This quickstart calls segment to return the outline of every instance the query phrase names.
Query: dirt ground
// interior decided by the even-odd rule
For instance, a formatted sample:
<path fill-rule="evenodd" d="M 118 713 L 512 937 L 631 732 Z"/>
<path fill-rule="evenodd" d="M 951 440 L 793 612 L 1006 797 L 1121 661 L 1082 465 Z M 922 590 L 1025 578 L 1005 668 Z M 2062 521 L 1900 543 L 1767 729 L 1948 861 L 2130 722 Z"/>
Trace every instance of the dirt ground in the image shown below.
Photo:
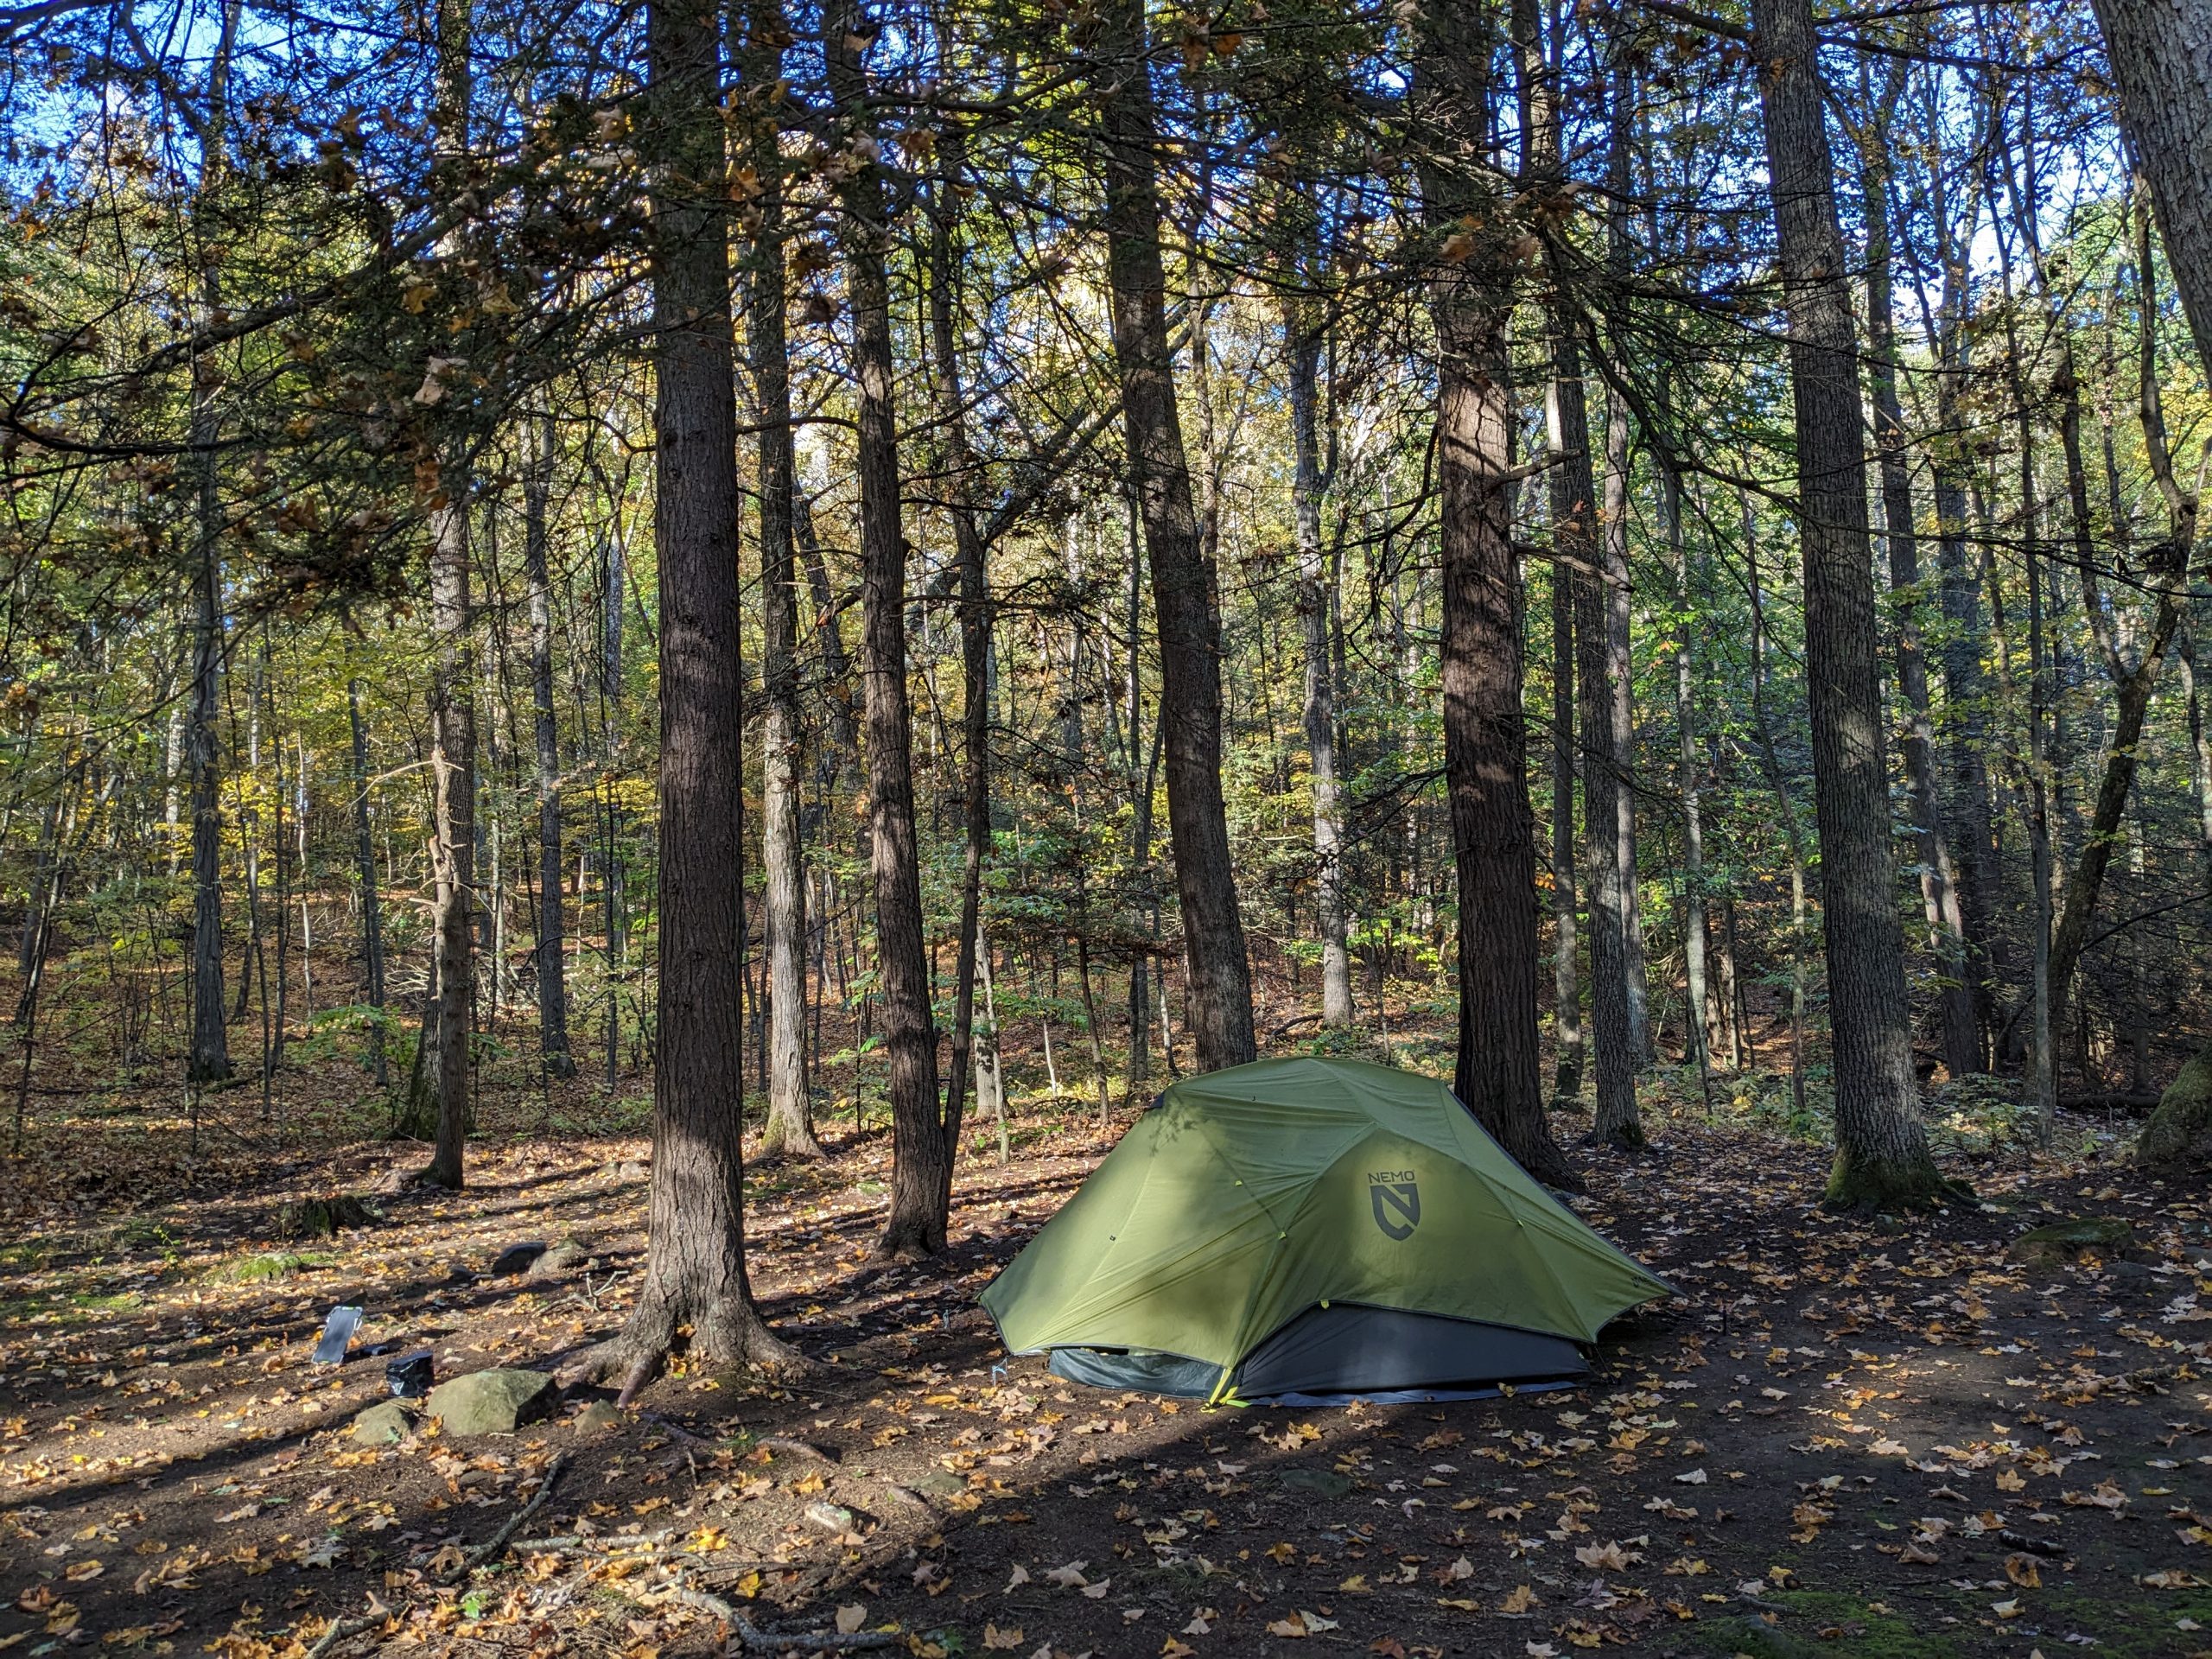
<path fill-rule="evenodd" d="M 1960 1165 L 1985 1202 L 1923 1224 L 1835 1219 L 1815 1209 L 1823 1154 L 1796 1141 L 1662 1119 L 1648 1155 L 1595 1160 L 1586 1217 L 1677 1285 L 1681 1297 L 1617 1324 L 1584 1388 L 1467 1402 L 1313 1410 L 1222 1409 L 1071 1386 L 1001 1351 L 975 1294 L 1077 1185 L 1121 1128 L 1027 1127 L 1019 1156 L 1001 1168 L 981 1140 L 960 1173 L 950 1255 L 922 1268 L 868 1266 L 889 1157 L 881 1136 L 842 1145 L 827 1166 L 756 1165 L 750 1220 L 753 1283 L 775 1325 L 816 1363 L 795 1388 L 675 1371 L 619 1413 L 588 1395 L 512 1436 L 358 1443 L 350 1421 L 385 1395 L 383 1357 L 310 1362 L 323 1313 L 346 1301 L 369 1310 L 355 1347 L 430 1348 L 443 1377 L 496 1364 L 544 1369 L 620 1321 L 643 1258 L 643 1141 L 524 1140 L 475 1148 L 467 1192 L 380 1198 L 381 1221 L 309 1245 L 279 1237 L 286 1200 L 370 1188 L 399 1154 L 371 1142 L 276 1156 L 232 1145 L 132 1174 L 126 1127 L 0 1200 L 0 1651 L 54 1653 L 670 1655 L 786 1650 L 790 1634 L 891 1632 L 893 1652 L 1038 1656 L 1555 1655 L 1601 1647 L 1678 1655 L 2158 1656 L 2212 1652 L 2212 1406 L 2200 1291 L 2212 1290 L 2212 1239 L 2202 1196 L 2101 1161 Z M 2125 1218 L 2136 1242 L 2030 1265 L 2007 1251 L 2030 1227 L 2077 1216 Z M 576 1237 L 585 1259 L 557 1274 L 492 1274 L 505 1246 Z"/>

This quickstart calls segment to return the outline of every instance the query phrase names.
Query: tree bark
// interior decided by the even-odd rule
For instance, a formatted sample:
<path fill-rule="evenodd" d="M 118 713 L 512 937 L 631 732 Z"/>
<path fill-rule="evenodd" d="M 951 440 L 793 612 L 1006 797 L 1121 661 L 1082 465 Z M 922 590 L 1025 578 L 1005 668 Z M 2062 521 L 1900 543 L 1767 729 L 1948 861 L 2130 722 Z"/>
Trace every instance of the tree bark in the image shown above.
<path fill-rule="evenodd" d="M 1319 369 L 1324 337 L 1313 300 L 1301 297 L 1285 303 L 1284 321 L 1289 359 L 1289 400 L 1294 442 L 1293 502 L 1299 569 L 1297 605 L 1305 652 L 1304 734 L 1309 754 L 1312 831 L 1316 868 L 1316 912 L 1322 950 L 1322 1021 L 1325 1027 L 1348 1027 L 1353 1020 L 1343 855 L 1343 811 L 1336 757 L 1335 677 L 1330 652 L 1327 567 L 1321 543 L 1321 505 L 1325 490 L 1319 434 Z"/>
<path fill-rule="evenodd" d="M 1211 573 L 1201 543 L 1175 394 L 1160 245 L 1162 214 L 1156 175 L 1159 138 L 1148 79 L 1149 46 L 1139 0 L 1104 0 L 1096 90 L 1104 105 L 1106 222 L 1112 333 L 1129 460 L 1150 563 L 1160 652 L 1166 786 L 1185 957 L 1185 1014 L 1202 1071 L 1243 1064 L 1256 1056 L 1244 931 L 1237 901 L 1221 785 L 1221 640 Z"/>
<path fill-rule="evenodd" d="M 551 418 L 539 414 L 529 419 L 530 467 L 524 481 L 524 553 L 531 644 L 531 688 L 539 807 L 539 886 L 535 952 L 541 1052 L 548 1074 L 565 1079 L 576 1071 L 569 1044 L 565 972 L 564 859 L 560 760 L 553 691 L 552 621 L 548 558 L 548 507 L 556 447 Z"/>
<path fill-rule="evenodd" d="M 187 747 L 192 820 L 193 924 L 191 942 L 193 1026 L 187 1066 L 188 1081 L 195 1084 L 227 1081 L 233 1074 L 225 1017 L 220 877 L 221 816 L 219 799 L 220 758 L 217 724 L 223 645 L 220 620 L 222 512 L 220 505 L 218 394 L 222 375 L 210 355 L 193 359 L 190 435 L 198 466 L 193 687 Z M 211 65 L 201 140 L 202 164 L 197 208 L 203 216 L 215 211 L 226 175 L 228 94 L 232 54 L 240 16 L 239 0 L 226 0 Z M 201 299 L 211 315 L 221 308 L 220 262 L 210 257 L 200 270 Z"/>
<path fill-rule="evenodd" d="M 737 1084 L 744 1040 L 738 986 L 743 912 L 738 821 L 729 799 L 741 766 L 743 673 L 739 651 L 738 500 L 733 341 L 725 220 L 726 170 L 718 80 L 718 10 L 706 0 L 657 0 L 646 15 L 651 77 L 644 142 L 650 146 L 652 230 L 649 254 L 656 336 L 654 533 L 659 586 L 659 960 L 649 1242 L 643 1285 L 621 1333 L 583 1355 L 569 1376 L 620 1379 L 626 1396 L 650 1376 L 688 1325 L 690 1353 L 707 1363 L 791 1369 L 798 1357 L 767 1330 L 751 1298 L 743 1230 L 742 1114 Z"/>
<path fill-rule="evenodd" d="M 2212 374 L 2212 191 L 2206 187 L 2212 175 L 2212 0 L 2093 0 L 2120 96 L 2120 118 L 2150 188 L 2158 224 L 2199 354 L 2208 374 Z"/>
<path fill-rule="evenodd" d="M 448 437 L 440 458 L 439 497 L 430 506 L 429 584 L 435 653 L 429 691 L 431 726 L 430 769 L 434 801 L 430 852 L 435 887 L 430 923 L 432 953 L 429 995 L 399 1128 L 418 1139 L 427 1128 L 435 1136 L 432 1160 L 416 1177 L 423 1183 L 456 1190 L 464 1184 L 463 1155 L 467 1122 L 474 935 L 473 919 L 475 843 L 476 744 L 468 516 L 471 484 L 459 439 Z M 468 155 L 471 91 L 468 0 L 440 0 L 437 14 L 435 191 L 448 201 L 461 193 Z"/>
<path fill-rule="evenodd" d="M 1580 594 L 1594 571 L 1594 493 L 1580 353 L 1562 284 L 1558 246 L 1547 245 L 1545 328 L 1550 369 L 1545 406 L 1549 466 L 1546 474 L 1553 556 L 1551 586 L 1553 720 L 1551 754 L 1554 1013 L 1554 1099 L 1573 1103 L 1580 1093 L 1586 1045 L 1581 1014 L 1577 917 L 1578 866 L 1574 814 L 1577 718 L 1574 618 Z M 1541 185 L 1556 185 L 1562 173 L 1557 71 L 1547 55 L 1536 0 L 1513 0 L 1511 13 L 1524 173 Z"/>
<path fill-rule="evenodd" d="M 1869 375 L 1895 633 L 1896 671 L 1905 709 L 1902 749 L 1913 815 L 1922 902 L 1939 976 L 1937 999 L 1944 1067 L 1955 1080 L 1980 1068 L 1980 1033 L 1967 961 L 1965 925 L 1958 880 L 1936 782 L 1934 729 L 1923 632 L 1918 546 L 1897 372 L 1891 268 L 1889 131 L 1878 120 L 1859 145 L 1868 295 Z M 1901 76 L 1891 79 L 1885 107 L 1902 87 Z"/>
<path fill-rule="evenodd" d="M 1447 789 L 1459 896 L 1459 1040 L 1454 1089 L 1475 1116 L 1531 1174 L 1557 1186 L 1580 1184 L 1552 1136 L 1544 1112 L 1538 1040 L 1534 821 L 1527 789 L 1521 580 L 1510 531 L 1509 328 L 1514 298 L 1513 263 L 1498 229 L 1464 230 L 1492 218 L 1481 166 L 1488 124 L 1490 30 L 1481 9 L 1459 0 L 1429 0 L 1414 16 L 1414 69 L 1409 111 L 1426 143 L 1419 165 L 1424 218 L 1440 244 L 1427 291 L 1438 355 L 1437 463 L 1441 494 L 1443 618 L 1440 651 Z"/>
<path fill-rule="evenodd" d="M 1577 561 L 1574 627 L 1585 817 L 1584 849 L 1589 895 L 1591 1022 L 1596 1086 L 1594 1139 L 1630 1149 L 1644 1142 L 1635 1089 L 1649 1025 L 1642 1012 L 1641 957 L 1634 914 L 1633 714 L 1629 655 L 1626 525 L 1629 428 L 1625 404 L 1618 392 L 1609 400 L 1602 512 L 1599 501 L 1580 375 L 1572 341 L 1554 349 L 1554 378 L 1560 394 L 1560 444 L 1583 456 L 1567 463 L 1567 487 L 1580 490 L 1572 552 Z M 1608 227 L 1609 264 L 1618 267 L 1625 251 L 1623 229 L 1614 222 Z M 1624 166 L 1624 134 L 1615 119 L 1611 144 Z M 1563 280 L 1554 259 L 1554 284 Z"/>
<path fill-rule="evenodd" d="M 980 1103 L 988 1097 L 1004 1132 L 994 1023 L 987 1017 L 979 1033 L 976 1018 L 978 962 L 985 946 L 982 931 L 982 892 L 991 840 L 991 644 L 994 625 L 987 562 L 988 549 L 973 509 L 976 462 L 968 437 L 957 323 L 954 203 L 950 191 L 940 186 L 933 195 L 929 260 L 931 340 L 936 371 L 934 388 L 942 435 L 960 590 L 959 622 L 962 646 L 964 827 L 953 1028 L 944 1111 L 949 1172 L 957 1153 L 969 1078 L 976 1077 Z M 939 147 L 944 180 L 958 186 L 964 172 L 963 136 L 954 127 Z"/>
<path fill-rule="evenodd" d="M 1656 1059 L 1638 878 L 1631 584 L 1628 542 L 1631 448 L 1630 412 L 1623 390 L 1608 388 L 1599 547 L 1602 576 L 1604 691 L 1607 720 L 1588 728 L 1605 736 L 1606 760 L 1614 771 L 1611 860 L 1622 930 L 1620 995 L 1625 1012 L 1634 1064 L 1638 1070 Z M 1618 52 L 1611 85 L 1606 256 L 1608 276 L 1618 293 L 1626 291 L 1637 256 L 1630 239 L 1630 137 L 1635 89 L 1625 52 Z M 1630 1148 L 1643 1143 L 1632 1086 L 1625 1099 L 1626 1118 L 1613 1116 L 1600 1102 L 1594 1130 L 1599 1138 Z M 1616 317 L 1609 315 L 1610 348 L 1616 359 L 1625 359 Z"/>
<path fill-rule="evenodd" d="M 1867 517 L 1866 453 L 1846 253 L 1836 214 L 1810 0 L 1753 0 L 1760 97 L 1789 327 L 1804 576 L 1808 677 L 1834 1061 L 1837 1151 L 1827 1196 L 1837 1206 L 1886 1207 L 1941 1202 L 1956 1191 L 1936 1170 L 1927 1147 L 1912 1066 L 1901 932 L 1893 903 L 1888 796 L 1873 647 L 1875 620 Z"/>
<path fill-rule="evenodd" d="M 901 524 L 893 352 L 886 262 L 889 228 L 881 168 L 874 161 L 859 158 L 839 191 L 859 408 L 857 459 L 863 613 L 861 657 L 865 697 L 871 849 L 894 1160 L 890 1208 L 877 1254 L 902 1260 L 937 1254 L 944 1249 L 957 1124 L 946 1125 L 938 1098 L 937 1044 L 925 946 L 911 765 L 912 727 L 905 650 L 906 544 Z M 853 0 L 834 0 L 823 13 L 823 36 L 832 95 L 855 143 L 872 147 L 864 114 L 868 92 L 861 57 L 863 19 Z"/>
<path fill-rule="evenodd" d="M 1698 1075 L 1701 1100 L 1710 1110 L 1712 1060 L 1708 1032 L 1707 906 L 1696 715 L 1694 637 L 1697 623 L 1691 564 L 1683 528 L 1681 477 L 1670 461 L 1660 461 L 1660 485 L 1665 530 L 1675 560 L 1679 623 L 1675 645 L 1675 696 L 1680 789 L 1683 812 L 1683 896 L 1687 1050 Z"/>
<path fill-rule="evenodd" d="M 379 880 L 375 858 L 369 806 L 365 732 L 361 715 L 361 682 L 357 677 L 348 681 L 347 694 L 353 775 L 356 860 L 361 913 L 362 957 L 366 995 L 374 1015 L 370 1027 L 371 1063 L 379 1090 L 389 1087 L 385 1030 L 385 969 Z"/>
<path fill-rule="evenodd" d="M 752 165 L 759 193 L 750 207 L 756 222 L 750 251 L 747 346 L 755 391 L 763 641 L 762 828 L 768 1019 L 763 1150 L 804 1159 L 823 1155 L 811 1121 L 804 1044 L 807 1007 L 804 955 L 807 937 L 800 774 L 804 736 L 798 656 L 798 567 L 795 555 L 794 459 L 786 325 L 784 183 L 775 94 L 781 63 L 781 10 L 756 1 L 747 11 L 743 67 Z"/>

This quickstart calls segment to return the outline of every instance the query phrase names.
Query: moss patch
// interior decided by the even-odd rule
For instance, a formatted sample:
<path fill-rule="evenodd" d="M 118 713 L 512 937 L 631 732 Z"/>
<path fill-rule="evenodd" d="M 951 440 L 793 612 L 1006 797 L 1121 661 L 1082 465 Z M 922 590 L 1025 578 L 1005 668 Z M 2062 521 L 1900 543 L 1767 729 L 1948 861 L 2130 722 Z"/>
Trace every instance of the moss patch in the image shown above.
<path fill-rule="evenodd" d="M 2028 1592 L 2031 1605 L 2040 1613 L 2045 1628 L 2064 1627 L 2097 1639 L 2094 1652 L 2102 1659 L 2159 1659 L 2212 1650 L 2212 1586 L 2161 1592 L 2134 1586 L 2126 1596 L 2102 1595 L 2087 1587 L 2058 1583 L 2045 1592 Z M 2176 1628 L 2183 1619 L 2193 1620 L 2200 1629 L 2193 1634 Z"/>
<path fill-rule="evenodd" d="M 283 1277 L 296 1272 L 323 1265 L 326 1259 L 289 1252 L 272 1252 L 251 1256 L 235 1262 L 221 1263 L 210 1271 L 209 1277 L 218 1282 L 234 1283 L 260 1282 Z"/>
<path fill-rule="evenodd" d="M 1908 1618 L 1892 1611 L 1873 1611 L 1866 1599 L 1837 1592 L 1799 1590 L 1776 1592 L 1763 1599 L 1781 1610 L 1771 1624 L 1755 1612 L 1703 1621 L 1694 1627 L 1697 1641 L 1708 1650 L 1723 1655 L 1748 1654 L 1755 1659 L 1809 1659 L 1809 1656 L 1848 1654 L 1854 1659 L 1955 1659 L 1960 1650 L 1949 1638 L 1918 1630 Z"/>

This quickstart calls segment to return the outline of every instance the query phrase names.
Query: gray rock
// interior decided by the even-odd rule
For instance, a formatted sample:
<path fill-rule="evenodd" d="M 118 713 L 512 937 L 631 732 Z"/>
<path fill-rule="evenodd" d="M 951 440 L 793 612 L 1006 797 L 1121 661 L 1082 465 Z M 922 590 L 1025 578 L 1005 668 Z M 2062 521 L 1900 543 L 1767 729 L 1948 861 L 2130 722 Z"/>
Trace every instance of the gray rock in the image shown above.
<path fill-rule="evenodd" d="M 546 1253 L 548 1247 L 542 1240 L 514 1243 L 502 1250 L 489 1268 L 490 1275 L 496 1277 L 522 1274 Z"/>
<path fill-rule="evenodd" d="M 845 1507 L 823 1501 L 817 1501 L 808 1505 L 804 1511 L 805 1519 L 829 1532 L 840 1533 L 849 1531 L 854 1525 L 855 1518 L 853 1512 Z"/>
<path fill-rule="evenodd" d="M 552 1245 L 530 1264 L 525 1277 L 533 1282 L 554 1279 L 582 1268 L 590 1259 L 591 1253 L 588 1246 L 582 1241 L 572 1236 Z"/>
<path fill-rule="evenodd" d="M 560 1395 L 557 1384 L 550 1375 L 517 1369 L 499 1368 L 467 1374 L 440 1384 L 431 1391 L 425 1404 L 428 1414 L 441 1421 L 447 1435 L 467 1435 L 513 1433 L 522 1424 L 548 1416 Z"/>
<path fill-rule="evenodd" d="M 2135 1243 L 2133 1225 L 2120 1217 L 2088 1217 L 2063 1221 L 2031 1230 L 2015 1240 L 2007 1251 L 2012 1259 L 2031 1266 L 2056 1266 L 2092 1253 L 2110 1258 Z"/>
<path fill-rule="evenodd" d="M 353 1419 L 351 1433 L 353 1440 L 366 1444 L 378 1446 L 397 1443 L 413 1432 L 416 1421 L 412 1413 L 399 1400 L 387 1400 L 367 1408 Z"/>
<path fill-rule="evenodd" d="M 1294 1467 L 1280 1471 L 1276 1478 L 1285 1491 L 1314 1495 L 1331 1499 L 1344 1497 L 1352 1489 L 1349 1477 L 1331 1471 L 1310 1468 Z"/>
<path fill-rule="evenodd" d="M 914 1490 L 931 1496 L 947 1497 L 963 1493 L 969 1490 L 968 1483 L 963 1478 L 949 1471 L 940 1469 L 925 1471 L 910 1483 Z"/>
<path fill-rule="evenodd" d="M 594 1401 L 587 1405 L 570 1420 L 570 1427 L 577 1435 L 593 1434 L 626 1428 L 629 1421 L 623 1413 L 608 1402 Z"/>

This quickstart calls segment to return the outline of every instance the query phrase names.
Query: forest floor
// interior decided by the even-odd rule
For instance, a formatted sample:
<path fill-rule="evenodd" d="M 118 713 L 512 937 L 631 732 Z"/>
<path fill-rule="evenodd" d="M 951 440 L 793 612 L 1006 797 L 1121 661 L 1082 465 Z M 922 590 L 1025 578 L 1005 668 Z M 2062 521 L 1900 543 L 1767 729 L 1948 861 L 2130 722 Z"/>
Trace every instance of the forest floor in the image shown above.
<path fill-rule="evenodd" d="M 791 1388 L 677 1370 L 617 1412 L 595 1393 L 512 1436 L 359 1444 L 351 1419 L 385 1394 L 381 1345 L 432 1348 L 442 1377 L 491 1365 L 546 1368 L 619 1322 L 642 1261 L 646 1150 L 642 1139 L 489 1138 L 474 1146 L 467 1192 L 383 1198 L 378 1223 L 304 1246 L 278 1235 L 286 1200 L 369 1188 L 405 1154 L 370 1140 L 280 1150 L 249 1130 L 207 1132 L 188 1160 L 179 1124 L 128 1111 L 43 1128 L 0 1196 L 0 1651 L 60 1653 L 686 1655 L 741 1649 L 716 1603 L 766 1628 L 897 1631 L 898 1651 L 977 1656 L 1555 1655 L 1615 1646 L 1661 1655 L 2168 1656 L 2212 1650 L 2212 1305 L 2211 1218 L 2202 1195 L 2104 1157 L 2093 1126 L 2075 1126 L 2071 1159 L 1960 1160 L 1984 1203 L 1911 1224 L 1823 1215 L 1820 1149 L 1739 1123 L 1716 1127 L 1659 1096 L 1648 1154 L 1592 1159 L 1586 1217 L 1678 1286 L 1681 1298 L 1617 1324 L 1586 1387 L 1454 1404 L 1222 1411 L 1068 1384 L 1001 1351 L 975 1295 L 1079 1184 L 1120 1131 L 1070 1100 L 1017 1122 L 1016 1156 L 1001 1167 L 985 1129 L 960 1173 L 950 1253 L 919 1268 L 868 1265 L 888 1167 L 884 1136 L 851 1137 L 826 1165 L 755 1164 L 748 1217 L 753 1282 L 772 1320 L 815 1364 Z M 2060 1217 L 2124 1217 L 2138 1246 L 2031 1265 L 2007 1253 L 2022 1232 Z M 588 1255 L 558 1275 L 492 1274 L 505 1246 L 576 1237 Z M 324 1312 L 348 1301 L 368 1310 L 349 1363 L 311 1363 Z M 365 1617 L 370 1628 L 324 1644 L 332 1619 Z M 534 1498 L 511 1543 L 471 1561 Z"/>

